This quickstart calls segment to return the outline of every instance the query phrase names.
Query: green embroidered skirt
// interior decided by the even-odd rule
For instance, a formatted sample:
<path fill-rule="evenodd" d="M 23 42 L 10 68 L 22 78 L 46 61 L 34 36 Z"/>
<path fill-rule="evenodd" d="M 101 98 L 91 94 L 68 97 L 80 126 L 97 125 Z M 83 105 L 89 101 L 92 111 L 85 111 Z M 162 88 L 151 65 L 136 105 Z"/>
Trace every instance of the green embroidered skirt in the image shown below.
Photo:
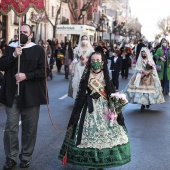
<path fill-rule="evenodd" d="M 130 153 L 130 144 L 129 142 L 125 144 L 115 146 L 112 148 L 99 149 L 93 148 L 80 148 L 75 145 L 75 141 L 74 139 L 70 139 L 68 150 L 68 163 L 74 165 L 78 167 L 91 168 L 109 168 L 123 165 L 129 162 L 130 162 L 131 158 Z M 68 136 L 69 134 L 67 133 L 64 140 L 61 150 L 60 151 L 59 158 L 61 161 L 66 152 L 68 144 Z"/>
<path fill-rule="evenodd" d="M 130 147 L 127 130 L 125 126 L 121 126 L 116 122 L 111 128 L 109 125 L 109 121 L 104 118 L 103 110 L 108 109 L 108 101 L 101 97 L 96 100 L 92 99 L 94 111 L 91 113 L 88 112 L 88 108 L 86 111 L 85 118 L 83 124 L 83 128 L 82 133 L 78 133 L 81 128 L 82 122 L 80 125 L 80 118 L 76 127 L 75 132 L 70 140 L 68 140 L 70 132 L 66 134 L 64 141 L 59 154 L 59 160 L 63 158 L 66 152 L 68 146 L 68 163 L 72 164 L 79 167 L 94 168 L 106 168 L 119 166 L 128 163 L 130 160 Z M 78 136 L 78 135 L 82 134 L 80 142 Z M 69 146 L 68 144 L 69 141 Z"/>

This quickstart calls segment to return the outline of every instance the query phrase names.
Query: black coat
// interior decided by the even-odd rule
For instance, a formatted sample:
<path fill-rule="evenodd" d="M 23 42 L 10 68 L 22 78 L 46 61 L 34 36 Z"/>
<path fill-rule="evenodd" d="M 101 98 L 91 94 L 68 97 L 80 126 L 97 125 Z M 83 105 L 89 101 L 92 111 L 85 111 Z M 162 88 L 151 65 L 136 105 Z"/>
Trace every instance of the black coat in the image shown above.
<path fill-rule="evenodd" d="M 0 87 L 2 85 L 3 77 L 4 77 L 1 71 L 0 74 Z"/>
<path fill-rule="evenodd" d="M 71 47 L 69 49 L 68 47 L 69 55 L 69 59 L 72 61 L 74 57 L 73 50 Z M 62 52 L 64 55 L 65 57 L 66 49 L 65 47 L 62 51 Z"/>
<path fill-rule="evenodd" d="M 46 104 L 46 95 L 45 74 L 45 61 L 46 61 L 44 52 L 43 48 L 37 45 L 34 46 L 29 48 L 22 49 L 22 54 L 20 58 L 20 73 L 25 73 L 27 79 L 19 83 L 20 87 L 20 93 L 18 99 L 18 108 L 23 109 L 29 107 L 42 105 L 40 104 Z M 16 81 L 14 76 L 17 72 L 18 58 L 15 58 L 13 55 L 15 48 L 7 46 L 5 53 L 0 59 L 0 70 L 5 71 L 4 77 L 1 89 L 0 90 L 0 103 L 2 103 L 8 107 L 12 107 L 13 102 L 17 89 Z"/>
<path fill-rule="evenodd" d="M 140 42 L 137 46 L 136 51 L 136 62 L 137 60 L 139 55 L 142 47 L 146 47 L 145 44 L 141 43 Z"/>
<path fill-rule="evenodd" d="M 107 58 L 111 60 L 110 70 L 112 70 L 120 72 L 122 65 L 122 60 L 119 56 L 117 59 L 115 64 L 114 62 L 114 56 Z"/>

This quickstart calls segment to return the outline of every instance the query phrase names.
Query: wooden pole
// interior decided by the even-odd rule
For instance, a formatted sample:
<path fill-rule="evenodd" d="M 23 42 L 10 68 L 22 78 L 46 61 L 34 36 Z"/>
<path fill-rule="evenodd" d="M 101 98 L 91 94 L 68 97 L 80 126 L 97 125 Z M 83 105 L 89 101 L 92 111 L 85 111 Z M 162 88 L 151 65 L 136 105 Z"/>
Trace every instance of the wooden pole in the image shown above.
<path fill-rule="evenodd" d="M 20 46 L 20 36 L 21 22 L 21 17 L 19 17 L 19 28 L 18 31 L 19 29 L 18 33 L 19 35 L 18 42 L 18 46 Z M 20 72 L 20 54 L 18 57 L 18 75 Z M 20 88 L 20 84 L 18 81 L 17 83 L 17 93 L 18 97 L 20 93 L 19 86 Z"/>

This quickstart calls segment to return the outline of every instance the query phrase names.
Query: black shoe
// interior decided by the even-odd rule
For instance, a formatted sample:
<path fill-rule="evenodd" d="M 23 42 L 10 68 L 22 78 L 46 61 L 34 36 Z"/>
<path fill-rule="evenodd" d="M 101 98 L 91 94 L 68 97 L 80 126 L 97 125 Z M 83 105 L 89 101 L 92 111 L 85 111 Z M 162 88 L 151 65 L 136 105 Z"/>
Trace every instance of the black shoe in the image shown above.
<path fill-rule="evenodd" d="M 6 170 L 10 170 L 14 168 L 16 164 L 16 163 L 13 159 L 7 158 L 7 160 L 5 164 L 3 169 Z"/>
<path fill-rule="evenodd" d="M 142 112 L 145 108 L 145 105 L 141 105 L 141 110 Z"/>
<path fill-rule="evenodd" d="M 127 79 L 127 77 L 123 77 L 126 79 Z"/>
<path fill-rule="evenodd" d="M 20 167 L 23 168 L 28 168 L 29 166 L 29 161 L 25 160 L 22 160 L 20 164 Z"/>
<path fill-rule="evenodd" d="M 146 105 L 146 108 L 149 108 L 150 106 L 151 105 Z"/>

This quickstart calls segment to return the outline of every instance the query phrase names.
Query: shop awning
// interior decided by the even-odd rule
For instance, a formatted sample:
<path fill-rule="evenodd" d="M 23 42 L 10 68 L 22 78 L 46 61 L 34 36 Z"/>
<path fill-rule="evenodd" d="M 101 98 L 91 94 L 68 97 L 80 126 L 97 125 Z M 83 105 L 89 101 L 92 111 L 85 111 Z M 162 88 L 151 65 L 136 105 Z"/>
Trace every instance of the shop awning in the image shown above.
<path fill-rule="evenodd" d="M 86 25 L 74 25 L 68 24 L 70 25 L 61 24 L 63 25 L 57 25 L 57 34 L 66 34 L 64 35 L 71 34 L 76 34 L 80 35 L 82 34 L 86 34 L 94 36 L 95 32 L 95 27 L 90 26 Z"/>

